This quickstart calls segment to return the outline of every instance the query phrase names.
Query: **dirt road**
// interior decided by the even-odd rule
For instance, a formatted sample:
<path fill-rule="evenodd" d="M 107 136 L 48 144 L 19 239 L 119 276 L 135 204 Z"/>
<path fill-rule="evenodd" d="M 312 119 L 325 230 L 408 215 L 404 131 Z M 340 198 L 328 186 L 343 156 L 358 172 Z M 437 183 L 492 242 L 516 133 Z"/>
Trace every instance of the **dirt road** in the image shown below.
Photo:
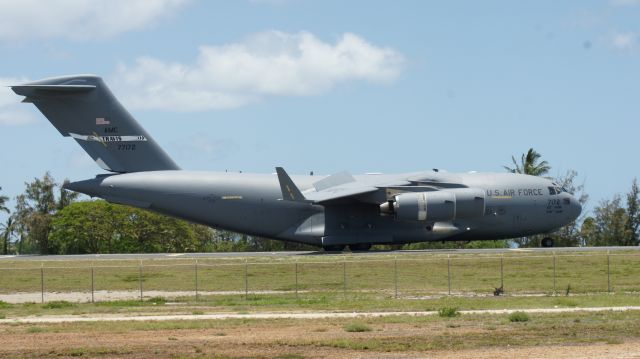
<path fill-rule="evenodd" d="M 285 312 L 263 313 L 245 313 L 241 314 L 235 313 L 193 314 L 141 315 L 130 314 L 126 315 L 112 314 L 89 314 L 65 316 L 61 315 L 51 316 L 24 317 L 0 319 L 0 324 L 44 324 L 90 322 L 111 321 L 163 321 L 186 320 L 213 320 L 236 319 L 313 319 L 381 317 L 405 315 L 414 316 L 421 316 L 438 315 L 437 311 L 388 312 L 387 312 Z M 576 308 L 544 308 L 522 309 L 476 310 L 461 310 L 460 314 L 509 314 L 517 311 L 531 314 L 540 313 L 550 314 L 555 313 L 594 312 L 620 312 L 634 310 L 640 310 L 640 306 L 623 306 L 621 307 L 598 307 Z"/>

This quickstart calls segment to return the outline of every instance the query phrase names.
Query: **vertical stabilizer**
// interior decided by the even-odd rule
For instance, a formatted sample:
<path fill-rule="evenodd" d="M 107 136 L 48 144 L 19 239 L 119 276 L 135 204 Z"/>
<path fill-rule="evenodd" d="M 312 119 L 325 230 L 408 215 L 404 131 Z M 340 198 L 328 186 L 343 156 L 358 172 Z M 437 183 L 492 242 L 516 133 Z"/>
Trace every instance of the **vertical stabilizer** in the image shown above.
<path fill-rule="evenodd" d="M 162 170 L 178 170 L 179 168 L 173 161 L 157 144 L 120 103 L 111 92 L 100 77 L 92 75 L 74 75 L 41 80 L 11 87 L 14 92 L 25 97 L 24 102 L 33 103 L 64 137 L 73 137 L 80 145 L 103 169 L 114 172 L 132 172 Z"/>

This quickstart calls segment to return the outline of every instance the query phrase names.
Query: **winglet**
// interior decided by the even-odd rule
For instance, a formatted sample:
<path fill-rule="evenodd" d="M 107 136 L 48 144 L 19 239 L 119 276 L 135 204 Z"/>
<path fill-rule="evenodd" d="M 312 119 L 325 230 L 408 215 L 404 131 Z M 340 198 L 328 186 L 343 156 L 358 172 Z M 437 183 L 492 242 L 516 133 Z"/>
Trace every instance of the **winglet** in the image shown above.
<path fill-rule="evenodd" d="M 282 167 L 276 167 L 276 171 L 282 192 L 283 200 L 294 201 L 306 201 L 305 197 L 294 183 L 286 172 Z"/>

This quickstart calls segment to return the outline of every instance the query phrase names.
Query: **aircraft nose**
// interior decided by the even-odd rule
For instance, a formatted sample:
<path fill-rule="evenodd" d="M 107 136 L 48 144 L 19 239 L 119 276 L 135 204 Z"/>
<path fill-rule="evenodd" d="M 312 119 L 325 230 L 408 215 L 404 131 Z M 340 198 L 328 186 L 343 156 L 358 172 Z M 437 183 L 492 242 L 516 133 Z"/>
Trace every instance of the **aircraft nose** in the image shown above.
<path fill-rule="evenodd" d="M 570 199 L 570 204 L 568 209 L 568 213 L 571 217 L 572 221 L 577 219 L 581 213 L 582 209 L 582 207 L 578 200 L 573 196 L 571 196 Z"/>

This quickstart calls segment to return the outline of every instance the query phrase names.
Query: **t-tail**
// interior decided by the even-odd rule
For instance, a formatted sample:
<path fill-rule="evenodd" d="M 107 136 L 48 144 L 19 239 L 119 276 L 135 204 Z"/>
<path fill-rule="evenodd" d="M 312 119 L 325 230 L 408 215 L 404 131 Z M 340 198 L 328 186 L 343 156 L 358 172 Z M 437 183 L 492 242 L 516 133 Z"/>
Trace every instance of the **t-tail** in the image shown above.
<path fill-rule="evenodd" d="M 33 103 L 64 137 L 73 137 L 80 145 L 103 169 L 114 172 L 133 172 L 163 170 L 179 170 L 178 166 L 158 145 L 118 101 L 100 77 L 92 75 L 75 75 L 69 76 L 50 78 L 11 87 L 14 92 L 25 97 L 24 102 Z"/>

